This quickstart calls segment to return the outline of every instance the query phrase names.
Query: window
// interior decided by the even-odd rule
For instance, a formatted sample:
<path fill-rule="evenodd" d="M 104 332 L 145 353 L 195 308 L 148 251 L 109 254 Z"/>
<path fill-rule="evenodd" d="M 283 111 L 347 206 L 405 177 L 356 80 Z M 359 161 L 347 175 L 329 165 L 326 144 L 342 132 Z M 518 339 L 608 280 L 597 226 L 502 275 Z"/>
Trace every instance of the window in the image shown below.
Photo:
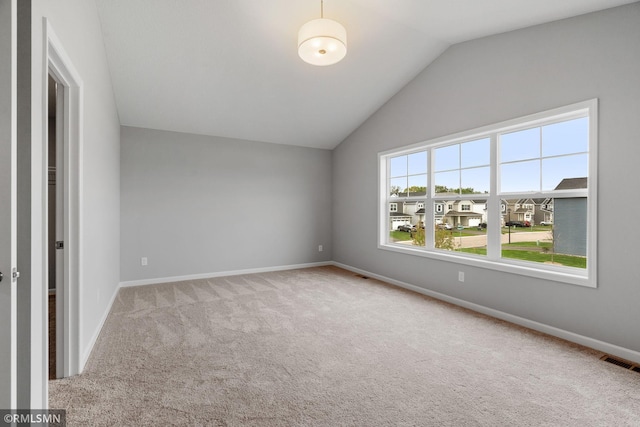
<path fill-rule="evenodd" d="M 379 248 L 569 283 L 596 287 L 596 171 L 597 100 L 592 100 L 379 154 L 380 168 L 380 214 Z M 420 226 L 403 241 L 399 241 L 388 227 L 390 209 L 385 208 L 391 199 L 417 206 L 414 210 L 406 211 L 411 223 Z"/>
<path fill-rule="evenodd" d="M 389 206 L 389 211 L 392 212 L 397 212 L 397 207 L 398 209 L 397 203 L 390 203 Z"/>
<path fill-rule="evenodd" d="M 420 195 L 424 195 L 426 191 L 427 181 L 427 151 L 421 151 L 415 153 L 393 157 L 389 159 L 390 180 L 389 183 L 389 195 L 408 197 Z"/>

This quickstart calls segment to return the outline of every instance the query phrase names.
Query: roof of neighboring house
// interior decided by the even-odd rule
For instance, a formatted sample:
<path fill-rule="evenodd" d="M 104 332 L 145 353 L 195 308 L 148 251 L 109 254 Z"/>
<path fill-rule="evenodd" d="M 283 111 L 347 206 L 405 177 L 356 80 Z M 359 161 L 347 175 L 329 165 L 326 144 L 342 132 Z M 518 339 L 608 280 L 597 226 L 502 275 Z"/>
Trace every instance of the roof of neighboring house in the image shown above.
<path fill-rule="evenodd" d="M 425 213 L 425 209 L 423 208 L 418 209 L 415 213 L 416 214 L 423 214 Z"/>
<path fill-rule="evenodd" d="M 535 205 L 536 203 L 536 201 L 534 199 L 530 198 L 526 198 L 524 199 L 518 199 L 516 203 L 516 204 L 521 205 L 531 204 Z M 537 200 L 541 200 L 543 199 L 539 199 Z"/>
<path fill-rule="evenodd" d="M 581 177 L 579 178 L 566 178 L 561 181 L 555 189 L 556 190 L 581 189 L 588 188 L 588 177 Z"/>
<path fill-rule="evenodd" d="M 409 218 L 412 216 L 401 212 L 390 212 L 389 215 L 391 217 L 405 217 Z"/>
<path fill-rule="evenodd" d="M 446 216 L 450 216 L 471 217 L 480 217 L 483 215 L 481 214 L 476 212 L 468 211 L 463 212 L 451 210 L 444 215 Z"/>
<path fill-rule="evenodd" d="M 412 192 L 408 193 L 404 192 L 399 192 L 401 193 L 397 193 L 397 197 L 417 197 L 426 196 L 426 192 Z"/>
<path fill-rule="evenodd" d="M 543 204 L 544 201 L 549 199 L 539 198 L 534 199 L 530 198 L 522 198 L 520 199 L 501 199 L 501 203 L 509 207 L 511 207 L 515 205 L 524 205 L 531 204 L 536 205 Z M 522 208 L 517 208 L 520 209 L 524 209 Z"/>

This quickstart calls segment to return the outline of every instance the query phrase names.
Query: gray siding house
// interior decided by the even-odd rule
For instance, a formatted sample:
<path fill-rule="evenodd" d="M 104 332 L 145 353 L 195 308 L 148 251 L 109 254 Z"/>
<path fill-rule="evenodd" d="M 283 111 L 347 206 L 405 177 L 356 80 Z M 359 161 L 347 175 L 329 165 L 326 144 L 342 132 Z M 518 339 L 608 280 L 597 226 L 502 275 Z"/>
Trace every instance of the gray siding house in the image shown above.
<path fill-rule="evenodd" d="M 587 252 L 587 200 L 584 196 L 574 198 L 555 198 L 554 203 L 554 223 L 553 230 L 554 252 L 563 254 L 567 254 L 581 256 L 586 256 Z M 554 190 L 580 189 L 587 188 L 587 177 L 582 178 L 570 178 L 562 180 Z"/>

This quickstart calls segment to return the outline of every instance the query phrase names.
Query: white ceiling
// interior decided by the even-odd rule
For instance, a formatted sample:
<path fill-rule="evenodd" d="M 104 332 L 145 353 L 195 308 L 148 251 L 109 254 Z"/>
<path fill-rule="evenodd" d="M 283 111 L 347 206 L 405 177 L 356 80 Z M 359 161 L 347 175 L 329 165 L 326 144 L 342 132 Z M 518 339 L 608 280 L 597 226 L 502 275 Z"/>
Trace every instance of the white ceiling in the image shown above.
<path fill-rule="evenodd" d="M 325 0 L 324 5 L 325 17 L 341 22 L 348 31 L 348 53 L 344 60 L 334 66 L 316 67 L 303 62 L 297 55 L 297 31 L 305 22 L 320 17 L 320 0 L 96 0 L 98 7 L 120 120 L 123 125 L 329 149 L 334 148 L 392 96 L 451 45 L 459 42 L 630 3 L 636 0 Z"/>

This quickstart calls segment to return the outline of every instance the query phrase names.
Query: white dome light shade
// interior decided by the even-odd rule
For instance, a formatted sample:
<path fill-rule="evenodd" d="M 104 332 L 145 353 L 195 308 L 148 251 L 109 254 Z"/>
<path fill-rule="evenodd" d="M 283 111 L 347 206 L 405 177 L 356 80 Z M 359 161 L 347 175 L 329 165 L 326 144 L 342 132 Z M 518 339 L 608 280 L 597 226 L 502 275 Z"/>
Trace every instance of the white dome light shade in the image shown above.
<path fill-rule="evenodd" d="M 347 49 L 346 29 L 339 23 L 329 19 L 320 18 L 308 22 L 301 27 L 298 34 L 298 51 L 299 55 L 304 61 L 313 65 L 322 66 L 335 64 L 345 57 Z"/>

